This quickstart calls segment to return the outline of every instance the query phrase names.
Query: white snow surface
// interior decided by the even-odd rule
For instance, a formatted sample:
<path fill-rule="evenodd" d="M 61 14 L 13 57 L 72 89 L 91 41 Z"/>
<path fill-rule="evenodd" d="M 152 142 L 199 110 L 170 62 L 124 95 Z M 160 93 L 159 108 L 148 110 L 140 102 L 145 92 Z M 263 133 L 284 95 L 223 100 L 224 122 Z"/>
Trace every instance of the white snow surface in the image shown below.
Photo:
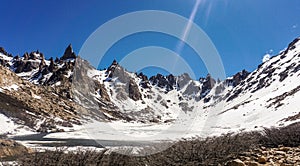
<path fill-rule="evenodd" d="M 25 127 L 21 125 L 15 124 L 11 119 L 4 115 L 0 113 L 0 135 L 6 134 L 11 135 L 24 135 L 31 134 L 35 133 L 33 132 L 27 127 Z"/>
<path fill-rule="evenodd" d="M 0 58 L 6 61 L 11 61 L 13 58 L 5 55 L 1 53 L 0 54 Z"/>
<path fill-rule="evenodd" d="M 0 131 L 0 135 L 9 133 L 9 132 L 13 131 L 16 127 L 16 126 L 13 121 L 4 115 L 2 114 L 0 114 L 0 127 L 1 125 Z"/>
<path fill-rule="evenodd" d="M 11 85 L 2 87 L 2 89 L 5 89 L 10 91 L 14 91 L 18 90 L 19 86 L 15 84 L 13 84 Z"/>

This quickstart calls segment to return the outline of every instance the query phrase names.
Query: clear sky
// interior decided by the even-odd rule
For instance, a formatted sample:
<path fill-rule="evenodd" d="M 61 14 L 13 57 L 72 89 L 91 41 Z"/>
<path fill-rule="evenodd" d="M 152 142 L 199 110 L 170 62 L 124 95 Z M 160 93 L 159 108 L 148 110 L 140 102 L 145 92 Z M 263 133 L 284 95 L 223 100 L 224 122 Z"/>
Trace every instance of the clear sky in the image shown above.
<path fill-rule="evenodd" d="M 195 0 L 96 0 L 85 1 L 73 0 L 28 0 L 24 1 L 18 0 L 2 0 L 0 7 L 1 14 L 0 15 L 1 24 L 0 33 L 0 46 L 4 47 L 9 53 L 23 55 L 24 52 L 30 52 L 37 49 L 45 54 L 46 57 L 52 57 L 61 56 L 68 44 L 72 43 L 74 51 L 78 53 L 82 45 L 92 32 L 105 22 L 120 15 L 130 12 L 142 10 L 162 10 L 176 13 L 185 17 L 189 18 L 196 2 Z M 193 21 L 202 28 L 212 40 L 220 54 L 226 71 L 227 77 L 243 69 L 251 71 L 255 69 L 261 62 L 264 55 L 269 53 L 274 55 L 286 47 L 288 43 L 300 35 L 300 0 L 202 0 Z M 156 33 L 143 33 L 129 36 L 115 44 L 105 55 L 103 64 L 100 64 L 100 68 L 105 68 L 115 59 L 120 60 L 123 56 L 136 49 L 149 45 L 154 45 L 168 48 L 174 50 L 177 43 L 177 39 L 167 35 Z M 195 57 L 192 49 L 185 46 L 180 55 L 186 59 L 196 73 L 196 77 L 205 76 L 207 72 L 203 64 L 188 57 Z M 147 69 L 151 75 L 155 70 Z"/>

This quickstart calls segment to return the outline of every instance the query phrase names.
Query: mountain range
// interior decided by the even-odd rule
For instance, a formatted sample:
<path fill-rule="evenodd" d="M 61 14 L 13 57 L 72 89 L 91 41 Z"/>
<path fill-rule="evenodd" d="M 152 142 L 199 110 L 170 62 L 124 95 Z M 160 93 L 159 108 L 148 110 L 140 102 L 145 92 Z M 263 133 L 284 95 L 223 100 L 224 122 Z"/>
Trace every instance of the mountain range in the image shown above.
<path fill-rule="evenodd" d="M 105 70 L 97 70 L 74 52 L 71 45 L 67 47 L 62 57 L 46 59 L 42 52 L 36 51 L 19 56 L 13 56 L 6 52 L 4 48 L 0 48 L 0 124 L 6 128 L 1 127 L 0 134 L 26 133 L 26 131 L 31 131 L 44 133 L 51 132 L 62 132 L 92 121 L 98 121 L 108 123 L 119 121 L 123 123 L 135 123 L 156 125 L 194 122 L 198 125 L 197 119 L 202 123 L 211 128 L 217 128 L 222 131 L 254 130 L 264 127 L 285 125 L 299 121 L 300 117 L 300 83 L 300 38 L 296 38 L 285 50 L 259 65 L 256 70 L 250 72 L 243 70 L 224 80 L 216 80 L 209 75 L 194 81 L 187 73 L 177 76 L 171 74 L 166 76 L 159 74 L 149 77 L 141 73 L 135 73 L 126 70 L 115 61 Z M 215 119 L 214 123 L 208 119 Z"/>

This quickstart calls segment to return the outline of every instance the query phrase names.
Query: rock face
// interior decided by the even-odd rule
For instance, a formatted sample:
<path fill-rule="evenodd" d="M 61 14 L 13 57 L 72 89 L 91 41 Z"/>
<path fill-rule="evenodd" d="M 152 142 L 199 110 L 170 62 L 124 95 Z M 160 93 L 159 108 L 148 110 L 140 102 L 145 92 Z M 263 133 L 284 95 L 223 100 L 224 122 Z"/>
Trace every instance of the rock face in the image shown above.
<path fill-rule="evenodd" d="M 0 95 L 0 113 L 12 118 L 17 123 L 24 124 L 37 131 L 46 132 L 58 129 L 57 127 L 67 124 L 67 126 L 72 126 L 72 124 L 80 124 L 76 111 L 79 107 L 74 103 L 60 96 L 56 93 L 54 88 L 48 87 L 38 86 L 34 85 L 28 81 L 20 78 L 16 74 L 0 65 L 0 87 L 10 87 L 1 90 Z M 56 117 L 62 120 L 56 120 L 49 117 Z"/>
<path fill-rule="evenodd" d="M 187 73 L 185 73 L 179 76 L 175 76 L 171 74 L 166 76 L 164 76 L 160 74 L 158 74 L 154 76 L 150 77 L 149 81 L 153 86 L 157 86 L 161 88 L 163 88 L 168 92 L 174 90 L 179 90 L 186 86 L 192 79 L 190 77 Z"/>
<path fill-rule="evenodd" d="M 26 153 L 31 153 L 32 151 L 31 149 L 27 148 L 24 146 L 12 140 L 4 139 L 0 139 L 0 160 L 1 158 L 12 157 L 17 157 L 21 155 L 28 154 Z"/>
<path fill-rule="evenodd" d="M 241 81 L 242 81 L 251 73 L 247 72 L 249 71 L 243 70 L 240 72 L 239 72 L 232 77 L 232 79 L 228 79 L 226 80 L 226 84 L 234 86 L 234 87 L 241 83 Z"/>
<path fill-rule="evenodd" d="M 7 55 L 7 53 L 3 47 L 0 47 L 0 53 L 5 54 L 3 55 Z"/>
<path fill-rule="evenodd" d="M 167 91 L 171 91 L 172 90 L 177 86 L 176 83 L 176 78 L 171 74 L 167 76 L 164 76 L 160 74 L 158 74 L 155 76 L 150 77 L 150 79 L 149 79 L 152 84 L 152 85 L 156 85 L 161 88 L 166 88 Z"/>
<path fill-rule="evenodd" d="M 300 40 L 300 38 L 297 38 L 293 40 L 288 46 L 288 47 L 284 52 L 284 54 L 287 54 L 289 50 L 290 51 L 291 51 L 295 49 L 296 47 L 297 42 L 299 42 Z"/>
<path fill-rule="evenodd" d="M 203 97 L 207 95 L 206 94 L 210 92 L 210 91 L 214 86 L 216 83 L 216 81 L 212 78 L 210 74 L 208 74 L 204 80 L 204 78 L 200 78 L 200 82 L 201 82 L 203 83 L 201 93 Z"/>
<path fill-rule="evenodd" d="M 76 54 L 74 52 L 71 43 L 66 49 L 62 57 L 60 58 L 61 60 L 74 59 L 76 58 Z"/>
<path fill-rule="evenodd" d="M 25 72 L 29 72 L 40 67 L 41 67 L 45 66 L 44 55 L 43 57 L 42 53 L 37 54 L 37 52 L 31 52 L 30 54 L 26 53 L 23 55 L 23 59 L 19 58 L 14 58 L 16 59 L 13 64 L 14 69 L 15 67 L 15 72 L 18 73 Z"/>
<path fill-rule="evenodd" d="M 113 62 L 107 70 L 108 77 L 112 79 L 116 79 L 122 83 L 127 84 L 125 83 L 129 83 L 131 77 L 130 77 L 128 72 L 114 60 Z"/>
<path fill-rule="evenodd" d="M 141 84 L 140 82 L 141 87 L 145 89 L 149 89 L 150 87 L 150 83 L 147 76 L 146 75 L 145 76 L 142 72 L 137 75 L 137 76 L 142 79 Z"/>
<path fill-rule="evenodd" d="M 109 102 L 111 101 L 106 89 L 104 85 L 105 84 L 102 84 L 96 81 L 94 81 L 95 85 L 96 91 L 99 92 L 100 95 L 103 100 Z"/>
<path fill-rule="evenodd" d="M 126 99 L 126 96 L 129 96 L 132 100 L 137 101 L 142 99 L 142 96 L 139 90 L 139 86 L 138 85 L 135 81 L 123 67 L 122 67 L 114 60 L 106 72 L 107 72 L 109 78 L 111 79 L 115 79 L 120 82 L 124 84 L 125 86 L 119 86 L 119 90 L 117 91 L 121 92 L 118 94 L 120 100 L 121 99 Z M 144 87 L 148 87 L 149 86 L 147 77 L 140 73 L 139 78 L 140 76 L 143 80 L 140 84 L 144 86 Z M 122 87 L 122 91 L 120 88 Z"/>
<path fill-rule="evenodd" d="M 129 97 L 135 101 L 143 99 L 142 98 L 142 97 L 141 93 L 140 93 L 137 85 L 133 79 L 130 79 L 128 89 L 129 87 L 128 91 L 129 89 Z"/>
<path fill-rule="evenodd" d="M 192 80 L 189 75 L 190 74 L 185 73 L 183 74 L 179 76 L 178 76 L 177 80 L 177 84 L 178 88 L 182 88 L 186 85 Z"/>

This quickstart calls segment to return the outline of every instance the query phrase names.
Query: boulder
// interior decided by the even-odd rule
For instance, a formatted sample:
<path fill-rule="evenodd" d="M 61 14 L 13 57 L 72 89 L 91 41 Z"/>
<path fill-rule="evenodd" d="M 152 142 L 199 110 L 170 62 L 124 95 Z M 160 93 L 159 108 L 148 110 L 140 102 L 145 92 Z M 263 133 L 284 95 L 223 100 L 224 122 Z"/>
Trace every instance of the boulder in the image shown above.
<path fill-rule="evenodd" d="M 267 162 L 267 158 L 263 156 L 262 156 L 258 158 L 258 162 L 261 164 L 265 164 Z"/>
<path fill-rule="evenodd" d="M 6 139 L 0 139 L 0 160 L 1 158 L 10 157 L 14 157 L 26 154 L 32 152 L 32 150 L 20 144 L 15 141 Z"/>
<path fill-rule="evenodd" d="M 228 166 L 245 166 L 245 163 L 239 159 L 236 159 L 231 161 L 225 164 Z"/>

